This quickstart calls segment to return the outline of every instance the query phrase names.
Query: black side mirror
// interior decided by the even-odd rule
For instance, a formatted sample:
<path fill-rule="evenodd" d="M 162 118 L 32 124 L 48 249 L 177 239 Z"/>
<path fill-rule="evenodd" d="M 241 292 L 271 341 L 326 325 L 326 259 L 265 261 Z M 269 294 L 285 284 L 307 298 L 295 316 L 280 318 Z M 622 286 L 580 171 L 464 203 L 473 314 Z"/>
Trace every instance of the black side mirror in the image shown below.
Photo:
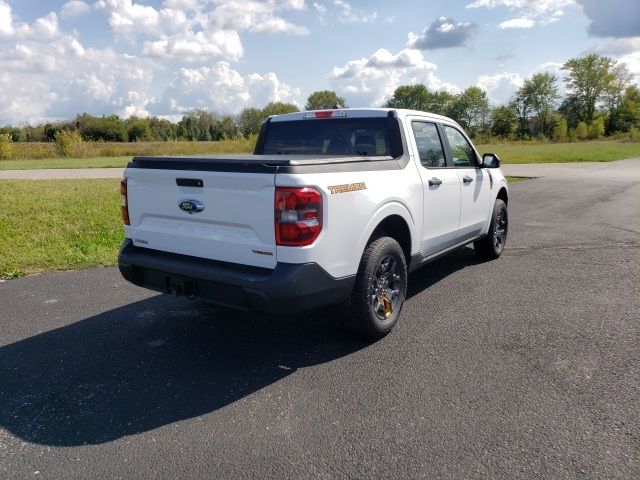
<path fill-rule="evenodd" d="M 492 153 L 486 153 L 484 154 L 483 155 L 482 162 L 482 166 L 485 168 L 496 168 L 500 167 L 500 160 L 499 158 L 496 154 Z"/>

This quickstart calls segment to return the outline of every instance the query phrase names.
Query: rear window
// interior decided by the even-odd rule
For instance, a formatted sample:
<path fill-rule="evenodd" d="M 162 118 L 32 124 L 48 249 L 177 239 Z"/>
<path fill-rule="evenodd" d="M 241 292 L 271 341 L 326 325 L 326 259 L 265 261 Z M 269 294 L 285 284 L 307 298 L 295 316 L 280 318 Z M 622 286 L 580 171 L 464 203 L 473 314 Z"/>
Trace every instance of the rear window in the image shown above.
<path fill-rule="evenodd" d="M 279 122 L 271 122 L 266 129 L 262 154 L 267 155 L 324 155 L 335 156 L 339 155 L 362 156 L 389 156 L 396 157 L 402 155 L 402 149 L 397 119 L 379 117 L 373 118 L 351 119 L 347 118 L 319 119 Z"/>

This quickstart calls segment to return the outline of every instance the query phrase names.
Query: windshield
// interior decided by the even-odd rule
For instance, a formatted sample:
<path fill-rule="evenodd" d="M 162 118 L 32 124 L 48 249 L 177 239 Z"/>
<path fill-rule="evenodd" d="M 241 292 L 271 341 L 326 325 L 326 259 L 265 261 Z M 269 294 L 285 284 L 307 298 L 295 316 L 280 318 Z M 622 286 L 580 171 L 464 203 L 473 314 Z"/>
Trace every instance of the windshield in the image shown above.
<path fill-rule="evenodd" d="M 398 154 L 399 129 L 397 120 L 385 117 L 374 118 L 305 120 L 280 122 L 271 122 L 266 130 L 262 154 L 267 155 L 287 154 L 292 155 L 324 155 L 379 156 L 391 156 L 396 157 L 402 154 L 401 147 Z"/>

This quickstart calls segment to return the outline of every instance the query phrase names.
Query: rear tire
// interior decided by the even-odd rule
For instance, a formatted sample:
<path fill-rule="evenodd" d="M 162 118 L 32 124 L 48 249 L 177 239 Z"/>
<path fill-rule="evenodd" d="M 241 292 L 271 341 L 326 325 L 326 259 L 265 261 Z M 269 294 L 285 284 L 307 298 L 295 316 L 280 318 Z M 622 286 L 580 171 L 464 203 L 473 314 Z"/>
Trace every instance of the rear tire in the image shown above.
<path fill-rule="evenodd" d="M 508 226 L 508 213 L 506 204 L 502 199 L 497 199 L 495 203 L 489 230 L 486 236 L 478 241 L 474 242 L 474 248 L 477 255 L 484 260 L 490 260 L 497 259 L 502 253 L 507 240 Z"/>
<path fill-rule="evenodd" d="M 357 334 L 369 337 L 378 338 L 385 336 L 391 330 L 398 320 L 406 296 L 407 286 L 407 269 L 405 257 L 401 247 L 395 239 L 388 237 L 382 237 L 375 240 L 368 245 L 361 259 L 352 295 L 345 303 L 343 308 L 344 322 L 347 328 Z"/>

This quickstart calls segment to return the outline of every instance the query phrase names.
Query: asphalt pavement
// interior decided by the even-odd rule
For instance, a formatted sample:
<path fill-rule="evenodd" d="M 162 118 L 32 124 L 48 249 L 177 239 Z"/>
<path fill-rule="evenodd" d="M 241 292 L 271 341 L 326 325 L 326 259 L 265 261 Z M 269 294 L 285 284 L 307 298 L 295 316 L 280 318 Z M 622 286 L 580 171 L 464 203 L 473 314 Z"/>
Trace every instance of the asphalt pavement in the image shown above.
<path fill-rule="evenodd" d="M 376 342 L 360 340 L 344 331 L 334 308 L 286 319 L 244 314 L 204 306 L 198 302 L 149 292 L 126 283 L 115 268 L 39 275 L 0 284 L 0 478 L 210 478 L 359 478 L 554 478 L 640 478 L 640 161 L 623 161 L 567 170 L 510 186 L 510 230 L 506 250 L 499 260 L 482 264 L 468 247 L 411 274 L 409 295 L 400 322 L 389 336 Z"/>

